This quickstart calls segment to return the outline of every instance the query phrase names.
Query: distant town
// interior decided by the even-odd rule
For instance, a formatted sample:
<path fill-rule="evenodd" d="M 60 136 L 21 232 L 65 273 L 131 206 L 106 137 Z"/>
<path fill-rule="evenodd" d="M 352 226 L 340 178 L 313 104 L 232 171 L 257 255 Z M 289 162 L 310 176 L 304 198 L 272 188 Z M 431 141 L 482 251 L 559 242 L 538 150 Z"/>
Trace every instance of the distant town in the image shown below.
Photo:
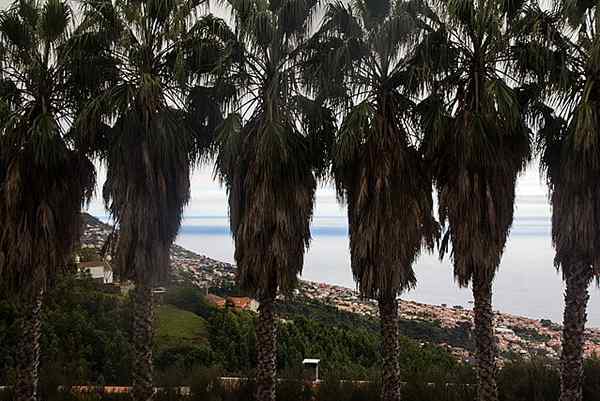
<path fill-rule="evenodd" d="M 206 299 L 219 307 L 230 307 L 255 311 L 259 308 L 257 301 L 247 297 L 222 297 L 208 292 L 209 288 L 228 288 L 235 284 L 235 266 L 200 255 L 176 245 L 171 250 L 172 274 L 172 281 L 190 284 L 206 291 Z M 553 322 L 543 319 L 539 320 L 496 312 L 496 324 L 495 333 L 500 351 L 501 361 L 510 356 L 518 355 L 525 358 L 536 356 L 559 358 L 561 334 L 561 326 Z M 302 281 L 292 296 L 321 302 L 344 311 L 370 317 L 378 317 L 377 302 L 361 299 L 356 291 L 345 287 L 307 281 Z M 461 306 L 431 305 L 402 300 L 400 304 L 401 318 L 407 320 L 417 320 L 433 322 L 448 330 L 472 325 L 472 311 Z M 84 215 L 85 226 L 80 247 L 97 249 L 101 249 L 113 228 L 90 215 Z M 96 263 L 85 262 L 83 266 L 93 277 L 101 279 L 105 283 L 113 281 L 109 263 L 104 260 Z M 600 355 L 600 329 L 588 328 L 586 332 L 586 340 L 584 350 L 586 356 Z M 446 344 L 437 344 L 445 347 L 453 354 L 463 360 L 471 360 L 471 351 Z"/>

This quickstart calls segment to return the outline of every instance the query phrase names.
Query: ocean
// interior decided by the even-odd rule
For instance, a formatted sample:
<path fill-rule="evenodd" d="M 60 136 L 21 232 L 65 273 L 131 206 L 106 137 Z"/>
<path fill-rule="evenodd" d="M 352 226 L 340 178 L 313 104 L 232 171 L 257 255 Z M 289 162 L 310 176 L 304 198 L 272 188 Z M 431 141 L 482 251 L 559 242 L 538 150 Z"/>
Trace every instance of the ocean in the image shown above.
<path fill-rule="evenodd" d="M 554 252 L 551 241 L 551 214 L 546 186 L 535 161 L 518 180 L 514 224 L 494 284 L 493 306 L 499 311 L 538 319 L 549 319 L 561 323 L 564 303 L 564 287 L 561 275 L 553 265 Z M 227 213 L 227 196 L 223 188 L 213 178 L 212 165 L 207 165 L 194 172 L 191 178 L 191 200 L 184 212 L 185 216 L 177 243 L 191 250 L 218 260 L 233 263 L 234 248 L 230 234 Z M 345 210 L 337 201 L 334 188 L 324 183 L 317 191 L 315 206 L 315 216 L 312 226 L 312 244 L 306 255 L 302 279 L 355 288 L 350 266 Z M 472 308 L 472 297 L 470 289 L 458 288 L 453 278 L 451 261 L 447 259 L 440 261 L 436 255 L 424 254 L 416 261 L 415 268 L 418 281 L 416 288 L 402 295 L 404 299 L 433 304 L 459 305 L 466 308 Z M 590 299 L 588 307 L 588 326 L 600 328 L 600 290 L 594 283 L 590 288 Z M 106 213 L 100 198 L 96 196 L 88 210 L 93 214 L 106 220 Z M 99 172 L 99 184 L 104 181 L 105 171 L 101 168 Z"/>
<path fill-rule="evenodd" d="M 564 285 L 560 274 L 553 265 L 554 254 L 550 236 L 550 221 L 548 215 L 517 214 L 514 225 L 494 283 L 493 307 L 502 312 L 538 319 L 549 319 L 555 322 L 562 322 Z M 355 286 L 350 268 L 346 219 L 343 215 L 315 216 L 312 226 L 312 244 L 305 257 L 302 279 L 339 285 L 354 288 Z M 416 288 L 402 295 L 404 299 L 431 304 L 459 305 L 465 308 L 472 308 L 472 297 L 470 289 L 458 287 L 454 281 L 450 259 L 440 261 L 437 255 L 422 254 L 416 262 L 415 269 L 418 282 Z M 218 260 L 233 263 L 234 248 L 226 216 L 214 216 L 188 215 L 184 220 L 177 243 L 191 250 Z M 590 301 L 588 307 L 588 327 L 600 327 L 600 290 L 594 283 L 590 288 Z"/>

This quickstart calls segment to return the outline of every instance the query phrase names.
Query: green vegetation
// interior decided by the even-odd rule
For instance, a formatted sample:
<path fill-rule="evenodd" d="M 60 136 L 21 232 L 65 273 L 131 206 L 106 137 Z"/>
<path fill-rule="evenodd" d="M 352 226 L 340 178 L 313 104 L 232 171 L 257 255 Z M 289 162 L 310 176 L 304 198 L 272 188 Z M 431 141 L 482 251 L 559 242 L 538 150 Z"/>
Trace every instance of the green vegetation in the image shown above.
<path fill-rule="evenodd" d="M 277 304 L 276 309 L 279 316 L 285 318 L 296 315 L 309 316 L 311 320 L 323 323 L 335 322 L 336 327 L 352 329 L 361 328 L 373 332 L 379 330 L 379 320 L 339 310 L 333 306 L 303 297 L 288 299 Z M 470 325 L 467 324 L 453 328 L 442 328 L 439 323 L 426 320 L 411 319 L 409 320 L 400 318 L 399 324 L 400 332 L 405 336 L 418 341 L 425 341 L 436 344 L 445 343 L 452 346 L 459 347 L 469 350 L 473 349 L 473 342 L 470 335 Z"/>
<path fill-rule="evenodd" d="M 525 361 L 516 360 L 503 368 L 499 373 L 498 382 L 501 401 L 558 401 L 559 389 L 559 374 L 557 369 L 546 361 L 542 360 Z M 380 385 L 376 378 L 369 384 L 354 385 L 329 374 L 318 389 L 309 387 L 297 380 L 283 380 L 278 383 L 277 401 L 377 401 L 380 393 Z M 167 392 L 158 395 L 155 401 L 253 401 L 252 395 L 254 390 L 253 382 L 244 382 L 236 389 L 227 389 L 217 379 L 223 372 L 217 369 L 199 368 L 187 373 L 183 379 L 179 378 L 182 382 L 191 384 L 192 393 L 190 397 L 182 397 Z M 447 386 L 442 382 L 434 381 L 430 384 L 423 381 L 411 380 L 408 384 L 403 386 L 403 401 L 472 401 L 474 397 L 474 386 Z M 589 401 L 600 401 L 600 360 L 588 360 L 585 365 L 584 400 Z M 52 392 L 43 400 L 48 401 L 130 401 L 129 395 L 80 395 L 76 397 L 71 394 Z M 0 401 L 13 401 L 9 393 L 0 393 Z"/>
<path fill-rule="evenodd" d="M 131 333 L 132 301 L 130 297 L 108 293 L 88 279 L 79 279 L 73 274 L 61 277 L 53 291 L 48 294 L 43 317 L 42 358 L 42 380 L 46 383 L 74 384 L 79 383 L 125 385 L 130 383 L 132 350 L 129 340 Z M 204 301 L 199 290 L 188 288 L 172 288 L 165 296 L 163 305 L 157 306 L 154 352 L 158 383 L 186 384 L 193 369 L 212 367 L 227 375 L 250 376 L 256 367 L 256 314 L 249 312 L 215 308 Z M 282 375 L 293 378 L 301 377 L 301 360 L 307 357 L 317 357 L 323 359 L 322 374 L 336 373 L 338 377 L 346 379 L 368 379 L 377 372 L 380 362 L 380 337 L 377 321 L 342 312 L 318 303 L 312 303 L 302 310 L 299 302 L 279 305 L 283 319 L 278 322 L 278 339 L 277 366 Z M 406 375 L 424 380 L 455 380 L 457 370 L 466 369 L 444 350 L 433 345 L 422 345 L 404 336 L 401 341 L 403 350 L 401 365 Z M 16 338 L 14 309 L 7 303 L 0 303 L 0 352 L 1 358 L 0 383 L 11 383 L 14 379 L 14 362 Z"/>
<path fill-rule="evenodd" d="M 106 293 L 90 280 L 80 280 L 68 274 L 59 280 L 55 289 L 49 294 L 44 313 L 44 335 L 42 339 L 42 391 L 47 401 L 76 400 L 70 396 L 53 392 L 59 384 L 129 385 L 131 379 L 130 366 L 132 349 L 129 343 L 132 303 L 130 297 Z M 251 382 L 236 391 L 228 392 L 217 383 L 212 387 L 210 399 L 202 389 L 221 375 L 251 376 L 255 368 L 256 338 L 254 332 L 257 316 L 250 312 L 216 309 L 204 301 L 199 290 L 191 288 L 171 288 L 165 296 L 163 305 L 157 308 L 157 331 L 154 362 L 159 386 L 191 385 L 196 394 L 190 400 L 249 401 L 253 390 Z M 290 380 L 279 383 L 279 401 L 308 400 L 313 396 L 318 400 L 340 400 L 345 401 L 376 400 L 379 393 L 380 337 L 377 320 L 339 311 L 334 308 L 315 302 L 294 300 L 276 305 L 283 320 L 278 323 L 278 342 L 277 366 L 281 376 L 297 380 L 302 375 L 301 360 L 305 357 L 319 357 L 323 359 L 322 373 L 328 381 L 317 392 L 304 387 L 301 382 Z M 460 363 L 441 348 L 402 337 L 401 365 L 403 378 L 408 384 L 403 388 L 404 399 L 411 401 L 447 400 L 452 401 L 472 400 L 473 388 L 462 386 L 445 387 L 445 383 L 475 383 L 472 367 Z M 546 361 L 530 362 L 515 360 L 502 369 L 499 379 L 501 401 L 556 401 L 558 396 L 558 372 L 553 364 Z M 0 383 L 10 383 L 14 380 L 15 314 L 12 306 L 5 302 L 0 307 Z M 589 360 L 586 365 L 585 400 L 599 401 L 600 377 L 600 360 Z M 435 326 L 414 322 L 413 330 L 420 336 L 426 336 Z M 365 387 L 353 387 L 339 379 L 367 379 L 373 383 Z M 103 400 L 118 400 L 127 398 L 103 396 Z M 164 400 L 178 400 L 173 396 L 165 396 Z M 436 383 L 433 388 L 425 383 Z"/>
<path fill-rule="evenodd" d="M 155 342 L 159 345 L 166 344 L 185 344 L 191 342 L 197 342 L 206 339 L 206 321 L 194 313 L 179 309 L 171 305 L 163 305 L 156 308 L 156 322 L 157 326 Z"/>
<path fill-rule="evenodd" d="M 544 342 L 549 340 L 550 338 L 548 335 L 540 334 L 536 329 L 532 328 L 521 327 L 515 326 L 508 327 L 513 330 L 519 337 L 524 338 L 531 341 L 542 341 Z"/>
<path fill-rule="evenodd" d="M 600 276 L 600 193 L 597 179 L 600 173 L 600 2 L 592 0 L 363 0 L 322 2 L 315 0 L 224 0 L 232 23 L 209 14 L 204 0 L 81 0 L 76 13 L 67 0 L 17 0 L 0 12 L 0 264 L 2 379 L 16 383 L 16 401 L 36 401 L 39 361 L 46 376 L 61 382 L 133 382 L 135 401 L 152 399 L 154 366 L 165 381 L 199 366 L 216 366 L 228 373 L 255 374 L 257 401 L 275 401 L 275 372 L 296 369 L 303 354 L 324 357 L 324 372 L 358 377 L 383 372 L 382 401 L 400 401 L 400 367 L 408 378 L 418 370 L 419 380 L 454 378 L 460 366 L 442 350 L 399 337 L 399 330 L 415 339 L 441 341 L 475 350 L 479 401 L 499 401 L 492 296 L 493 281 L 512 226 L 517 178 L 537 152 L 550 192 L 555 263 L 566 283 L 561 359 L 561 401 L 583 401 L 583 353 L 589 285 Z M 190 193 L 190 172 L 195 165 L 211 157 L 227 191 L 240 287 L 260 301 L 259 316 L 210 308 L 188 289 L 157 311 L 158 337 L 154 345 L 153 287 L 167 276 L 170 254 Z M 295 287 L 311 237 L 310 226 L 318 181 L 332 179 L 348 209 L 352 270 L 362 295 L 379 301 L 382 337 L 374 321 L 361 321 L 320 306 L 277 305 L 276 296 Z M 439 222 L 445 229 L 439 246 L 442 257 L 450 248 L 458 285 L 473 288 L 474 345 L 464 326 L 448 333 L 432 322 L 398 322 L 397 294 L 417 284 L 411 264 L 423 247 L 432 250 L 439 233 L 432 212 L 432 183 L 437 192 Z M 93 158 L 107 166 L 102 198 L 119 231 L 109 242 L 115 274 L 135 282 L 133 297 L 123 297 L 68 278 L 55 281 L 69 263 L 79 234 L 81 205 L 94 195 L 96 173 Z M 348 393 L 332 379 L 315 395 L 322 400 Z M 520 375 L 534 378 L 545 366 L 527 365 Z M 551 382 L 532 399 L 546 398 L 553 390 Z M 274 308 L 282 308 L 285 321 L 279 321 Z M 519 334 L 535 339 L 539 334 L 527 331 Z M 322 16 L 320 26 L 312 25 L 316 15 Z M 502 397 L 522 397 L 507 390 Z M 274 335 L 279 327 L 281 350 Z"/>

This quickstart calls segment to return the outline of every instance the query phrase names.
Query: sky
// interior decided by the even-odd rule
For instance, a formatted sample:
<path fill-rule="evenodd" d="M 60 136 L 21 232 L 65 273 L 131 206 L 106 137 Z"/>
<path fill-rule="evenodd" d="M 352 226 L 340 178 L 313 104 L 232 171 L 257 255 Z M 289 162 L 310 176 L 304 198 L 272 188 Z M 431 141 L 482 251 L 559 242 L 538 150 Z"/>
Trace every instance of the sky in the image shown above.
<path fill-rule="evenodd" d="M 194 169 L 191 179 L 191 199 L 183 214 L 187 216 L 227 216 L 227 196 L 225 191 L 217 180 L 213 179 L 213 167 L 211 163 Z M 533 162 L 519 178 L 517 189 L 517 198 L 515 208 L 516 217 L 550 217 L 550 211 L 548 203 L 547 188 L 542 177 L 540 176 L 537 162 Z M 335 192 L 332 186 L 327 184 L 321 184 L 318 189 L 315 210 L 315 217 L 343 216 L 345 212 L 344 208 L 337 203 Z M 97 195 L 92 201 L 88 209 L 91 214 L 102 216 L 106 214 L 100 195 L 102 185 L 105 179 L 105 171 L 102 166 L 98 166 L 98 186 Z"/>
<path fill-rule="evenodd" d="M 191 199 L 184 213 L 186 217 L 201 216 L 227 216 L 227 204 L 226 193 L 219 183 L 213 179 L 213 170 L 212 165 L 208 164 L 195 169 L 191 178 Z M 522 217 L 544 217 L 549 219 L 550 209 L 548 204 L 547 189 L 538 171 L 537 163 L 533 162 L 526 171 L 519 179 L 515 209 L 515 216 L 517 220 Z M 331 185 L 323 184 L 318 188 L 315 210 L 315 217 L 343 217 L 345 213 L 344 207 L 337 203 L 335 192 Z M 107 214 L 100 196 L 106 174 L 102 166 L 98 165 L 98 182 L 97 195 L 91 202 L 88 208 L 88 212 L 101 217 Z M 222 7 L 217 6 L 212 1 L 210 11 L 221 17 L 228 19 Z M 0 8 L 5 8 L 12 2 L 9 0 L 0 0 Z M 77 9 L 76 3 L 72 1 L 73 9 Z"/>
<path fill-rule="evenodd" d="M 191 178 L 191 200 L 185 211 L 185 216 L 227 216 L 227 203 L 225 190 L 213 179 L 212 165 L 204 165 L 204 166 L 196 168 Z M 520 178 L 517 190 L 517 198 L 515 212 L 517 217 L 522 216 L 549 216 L 550 210 L 547 201 L 547 190 L 538 172 L 537 163 L 534 162 Z M 321 185 L 317 193 L 317 200 L 315 210 L 315 217 L 324 216 L 343 216 L 345 212 L 344 208 L 337 203 L 334 189 L 329 185 Z M 99 216 L 105 216 L 106 212 L 100 198 L 102 185 L 105 179 L 105 172 L 102 166 L 98 166 L 98 186 L 97 195 L 90 204 L 88 209 L 90 213 Z M 223 18 L 227 19 L 222 7 L 217 7 L 213 0 L 210 11 Z M 9 0 L 0 0 L 0 8 L 5 8 L 13 2 Z M 73 1 L 73 9 L 78 8 Z"/>
<path fill-rule="evenodd" d="M 553 252 L 550 235 L 550 210 L 547 188 L 540 174 L 537 162 L 533 162 L 518 179 L 514 224 L 494 286 L 495 294 L 494 303 L 499 310 L 525 316 L 550 318 L 555 321 L 560 321 L 564 305 L 561 294 L 564 290 L 564 284 L 558 272 L 553 267 Z M 210 163 L 194 169 L 191 179 L 191 199 L 184 211 L 183 227 L 176 242 L 191 250 L 227 262 L 233 262 L 233 243 L 228 229 L 227 193 L 213 177 L 213 167 Z M 321 184 L 317 192 L 314 222 L 312 226 L 313 240 L 305 258 L 303 279 L 354 287 L 353 279 L 350 268 L 345 207 L 338 204 L 334 188 L 327 184 Z M 471 297 L 469 289 L 460 289 L 454 284 L 450 260 L 440 262 L 436 255 L 423 255 L 418 260 L 415 268 L 419 284 L 416 289 L 405 295 L 409 299 L 427 303 L 470 306 Z M 97 163 L 98 175 L 96 195 L 87 208 L 90 213 L 104 219 L 108 217 L 100 196 L 106 175 L 104 167 Z M 600 291 L 593 289 L 588 310 L 600 310 Z M 590 314 L 589 324 L 600 328 L 600 315 Z M 213 12 L 225 18 L 223 11 L 212 8 Z M 0 0 L 0 7 L 4 8 L 9 2 L 5 0 Z"/>

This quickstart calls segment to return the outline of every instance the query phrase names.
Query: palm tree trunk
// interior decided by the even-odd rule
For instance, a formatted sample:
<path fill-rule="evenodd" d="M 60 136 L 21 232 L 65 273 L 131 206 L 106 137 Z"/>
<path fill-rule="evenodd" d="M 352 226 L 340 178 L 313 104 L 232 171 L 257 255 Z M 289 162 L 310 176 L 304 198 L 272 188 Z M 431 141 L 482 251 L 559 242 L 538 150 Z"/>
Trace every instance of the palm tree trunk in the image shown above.
<path fill-rule="evenodd" d="M 256 330 L 257 340 L 257 350 L 256 401 L 275 401 L 276 353 L 276 331 L 274 313 L 274 297 L 266 297 L 260 300 L 259 312 Z"/>
<path fill-rule="evenodd" d="M 40 347 L 39 342 L 41 334 L 41 313 L 43 297 L 43 293 L 41 290 L 38 295 L 32 300 L 24 303 L 22 311 L 22 315 L 18 323 L 19 325 L 20 335 L 17 346 L 16 371 L 15 401 L 36 401 L 39 381 L 38 371 L 40 355 Z"/>
<path fill-rule="evenodd" d="M 496 366 L 497 347 L 494 334 L 494 314 L 492 308 L 492 286 L 491 281 L 474 278 L 473 283 L 474 309 L 474 325 L 476 349 L 478 388 L 478 401 L 498 401 L 498 396 L 496 378 L 497 364 Z"/>
<path fill-rule="evenodd" d="M 586 311 L 587 303 L 589 298 L 588 287 L 592 277 L 589 269 L 585 265 L 583 269 L 574 268 L 567 270 L 564 317 L 563 328 L 561 362 L 561 388 L 560 401 L 582 401 L 582 392 L 584 368 L 583 367 L 583 352 L 585 324 L 587 319 Z"/>
<path fill-rule="evenodd" d="M 383 298 L 379 300 L 379 309 L 380 313 L 383 347 L 382 397 L 382 401 L 401 401 L 401 388 L 399 358 L 399 327 L 398 304 L 396 297 L 393 298 Z"/>
<path fill-rule="evenodd" d="M 134 365 L 132 369 L 133 379 L 133 399 L 136 401 L 148 401 L 152 399 L 154 394 L 153 379 L 153 360 L 152 351 L 154 324 L 153 313 L 153 300 L 152 287 L 141 279 L 136 285 L 134 292 L 133 338 L 134 358 Z"/>

